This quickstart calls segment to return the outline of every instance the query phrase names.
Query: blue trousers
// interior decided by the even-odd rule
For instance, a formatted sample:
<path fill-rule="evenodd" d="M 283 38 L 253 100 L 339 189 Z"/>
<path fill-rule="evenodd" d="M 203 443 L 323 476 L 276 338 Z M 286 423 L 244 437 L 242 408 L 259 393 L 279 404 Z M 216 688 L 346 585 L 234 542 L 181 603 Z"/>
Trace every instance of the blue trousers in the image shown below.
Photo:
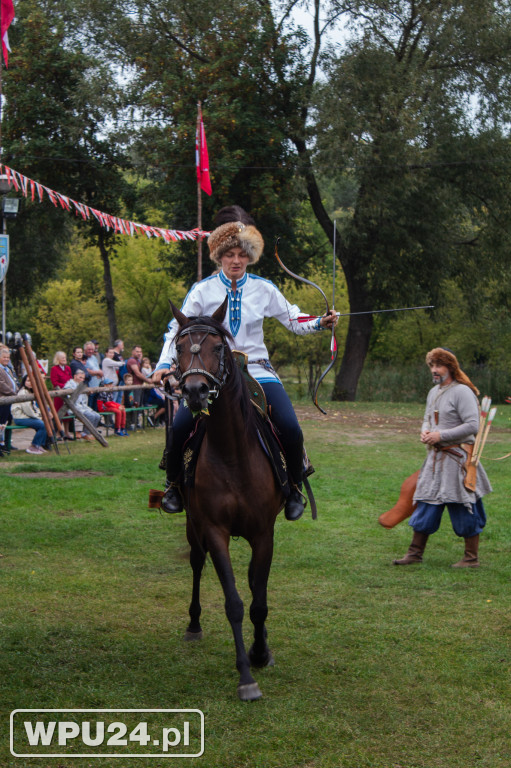
<path fill-rule="evenodd" d="M 271 417 L 274 424 L 280 433 L 279 437 L 285 452 L 290 475 L 296 484 L 301 483 L 303 466 L 303 435 L 291 402 L 283 386 L 278 382 L 261 383 L 271 410 Z M 173 441 L 169 458 L 171 463 L 179 458 L 179 462 L 184 443 L 193 428 L 194 419 L 192 414 L 182 401 L 174 418 L 173 427 Z"/>
<path fill-rule="evenodd" d="M 414 531 L 429 534 L 435 533 L 440 526 L 443 510 L 447 506 L 453 529 L 457 536 L 465 538 L 470 538 L 480 533 L 486 525 L 486 516 L 482 499 L 472 504 L 472 514 L 462 503 L 451 503 L 435 505 L 424 502 L 418 502 L 417 506 L 410 519 L 409 524 Z"/>
<path fill-rule="evenodd" d="M 14 422 L 17 425 L 36 430 L 35 434 L 32 441 L 32 444 L 39 447 L 44 446 L 47 440 L 47 434 L 46 429 L 42 420 L 34 418 L 25 418 L 23 419 L 15 419 Z"/>

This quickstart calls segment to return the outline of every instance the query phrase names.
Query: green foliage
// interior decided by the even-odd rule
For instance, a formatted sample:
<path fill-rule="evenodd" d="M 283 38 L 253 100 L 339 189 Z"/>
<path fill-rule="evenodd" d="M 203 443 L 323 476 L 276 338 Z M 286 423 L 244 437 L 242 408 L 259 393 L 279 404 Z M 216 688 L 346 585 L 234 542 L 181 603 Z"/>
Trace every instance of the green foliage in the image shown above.
<path fill-rule="evenodd" d="M 101 305 L 93 298 L 85 299 L 80 295 L 81 289 L 81 280 L 74 280 L 65 279 L 50 281 L 38 297 L 37 304 L 36 327 L 40 342 L 37 348 L 37 354 L 51 356 L 59 349 L 71 351 L 74 346 L 83 345 L 90 336 L 91 329 L 104 329 L 104 315 Z"/>

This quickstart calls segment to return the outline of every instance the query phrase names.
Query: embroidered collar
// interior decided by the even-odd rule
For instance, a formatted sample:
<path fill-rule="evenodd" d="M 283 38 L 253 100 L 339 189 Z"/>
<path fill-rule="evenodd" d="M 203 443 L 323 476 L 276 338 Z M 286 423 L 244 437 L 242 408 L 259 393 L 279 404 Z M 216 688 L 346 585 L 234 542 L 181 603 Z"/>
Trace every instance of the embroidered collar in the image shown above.
<path fill-rule="evenodd" d="M 231 288 L 231 281 L 225 274 L 222 269 L 219 273 L 220 280 L 227 288 Z M 248 278 L 247 272 L 246 271 L 241 279 L 237 280 L 236 284 L 238 289 L 244 286 Z"/>

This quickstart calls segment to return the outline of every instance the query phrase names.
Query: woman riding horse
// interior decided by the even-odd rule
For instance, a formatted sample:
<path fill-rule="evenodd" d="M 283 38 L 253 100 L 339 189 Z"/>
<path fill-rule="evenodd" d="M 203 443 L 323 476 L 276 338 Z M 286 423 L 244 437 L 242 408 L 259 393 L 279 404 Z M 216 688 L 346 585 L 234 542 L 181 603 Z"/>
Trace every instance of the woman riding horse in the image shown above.
<path fill-rule="evenodd" d="M 301 493 L 303 465 L 303 435 L 288 395 L 269 361 L 263 334 L 263 321 L 265 317 L 276 317 L 285 327 L 299 335 L 317 332 L 332 326 L 337 321 L 334 311 L 320 318 L 300 323 L 298 319 L 302 313 L 297 305 L 291 305 L 272 282 L 246 272 L 248 264 L 255 264 L 263 253 L 264 241 L 251 216 L 237 205 L 221 209 L 215 220 L 217 227 L 208 238 L 210 258 L 219 269 L 209 277 L 194 285 L 183 302 L 182 313 L 188 316 L 210 316 L 228 296 L 228 314 L 223 324 L 233 337 L 235 348 L 248 354 L 248 371 L 262 386 L 269 406 L 272 420 L 277 427 L 286 456 L 292 491 L 286 502 L 285 515 L 288 520 L 297 520 L 302 516 L 305 499 Z M 167 453 L 167 484 L 161 507 L 168 513 L 182 512 L 183 502 L 177 483 L 181 470 L 183 444 L 193 428 L 193 414 L 182 403 L 174 419 L 172 443 Z M 169 325 L 164 345 L 153 379 L 160 380 L 170 368 L 175 357 L 174 339 L 179 326 L 174 319 Z"/>

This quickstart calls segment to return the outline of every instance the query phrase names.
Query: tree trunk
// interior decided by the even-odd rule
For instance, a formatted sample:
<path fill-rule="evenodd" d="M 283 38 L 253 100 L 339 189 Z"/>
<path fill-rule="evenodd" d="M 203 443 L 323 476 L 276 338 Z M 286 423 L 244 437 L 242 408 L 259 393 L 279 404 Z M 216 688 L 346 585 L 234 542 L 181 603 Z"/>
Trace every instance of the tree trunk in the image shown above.
<path fill-rule="evenodd" d="M 349 320 L 348 331 L 341 365 L 335 380 L 332 396 L 332 400 L 355 401 L 358 383 L 369 347 L 373 325 L 373 315 L 367 315 L 351 316 Z"/>
<path fill-rule="evenodd" d="M 102 231 L 98 233 L 98 244 L 103 264 L 103 274 L 105 298 L 109 328 L 110 344 L 112 347 L 118 336 L 115 306 L 115 298 L 112 281 L 108 251 L 105 245 L 104 238 L 104 234 Z"/>
<path fill-rule="evenodd" d="M 332 395 L 333 400 L 355 401 L 358 383 L 369 347 L 373 326 L 373 316 L 369 315 L 350 316 L 347 336 L 340 370 L 336 377 Z M 314 174 L 310 162 L 305 142 L 295 139 L 295 145 L 303 162 L 302 173 L 306 181 L 311 206 L 318 221 L 331 243 L 333 244 L 333 223 L 324 207 Z M 342 264 L 347 284 L 351 312 L 368 310 L 364 287 L 353 275 L 353 271 L 358 269 L 358 254 L 351 254 L 339 236 L 336 239 L 336 256 Z"/>

